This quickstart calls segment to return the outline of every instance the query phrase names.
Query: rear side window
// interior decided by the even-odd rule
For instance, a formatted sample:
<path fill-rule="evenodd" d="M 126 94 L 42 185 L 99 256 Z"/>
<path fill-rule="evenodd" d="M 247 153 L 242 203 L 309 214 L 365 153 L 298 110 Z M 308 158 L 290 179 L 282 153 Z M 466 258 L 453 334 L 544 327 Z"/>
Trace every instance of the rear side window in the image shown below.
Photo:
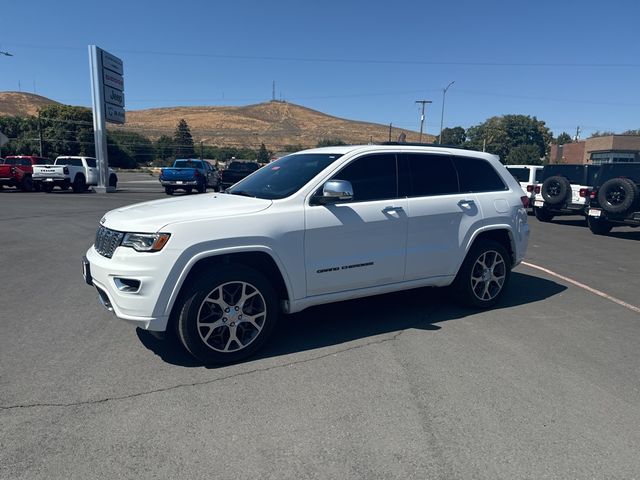
<path fill-rule="evenodd" d="M 401 155 L 402 161 L 402 166 L 406 165 L 409 175 L 408 181 L 403 181 L 403 189 L 408 189 L 408 196 L 414 197 L 453 194 L 458 193 L 459 189 L 457 172 L 450 157 L 446 155 L 424 154 L 410 154 Z"/>
<path fill-rule="evenodd" d="M 365 156 L 357 159 L 351 163 L 333 177 L 333 179 L 340 180 L 345 180 L 351 182 L 354 193 L 353 202 L 370 201 L 395 198 L 397 197 L 397 175 L 396 156 L 393 154 L 379 154 Z"/>
<path fill-rule="evenodd" d="M 515 179 L 519 182 L 528 182 L 529 180 L 530 171 L 528 168 L 520 167 L 507 167 L 507 169 Z"/>
<path fill-rule="evenodd" d="M 543 176 L 543 169 L 537 169 L 535 175 L 535 181 L 538 182 L 542 182 Z"/>
<path fill-rule="evenodd" d="M 465 157 L 453 157 L 453 159 L 459 178 L 461 193 L 474 192 L 480 192 L 501 191 L 508 190 L 502 179 L 488 161 L 479 158 Z"/>

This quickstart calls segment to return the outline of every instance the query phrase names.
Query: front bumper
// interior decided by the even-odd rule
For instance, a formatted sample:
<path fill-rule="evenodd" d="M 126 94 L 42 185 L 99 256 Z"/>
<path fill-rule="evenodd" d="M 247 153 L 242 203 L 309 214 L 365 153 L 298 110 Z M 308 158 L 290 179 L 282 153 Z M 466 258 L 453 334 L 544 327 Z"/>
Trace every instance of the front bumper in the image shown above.
<path fill-rule="evenodd" d="M 119 318 L 146 330 L 157 331 L 166 331 L 169 315 L 166 311 L 167 298 L 163 298 L 163 289 L 171 267 L 174 263 L 173 252 L 168 249 L 154 253 L 137 252 L 128 247 L 118 247 L 111 258 L 102 257 L 92 245 L 83 259 L 83 275 L 87 284 L 94 286 L 97 290 L 100 303 Z M 127 288 L 126 283 L 139 282 L 137 289 Z"/>

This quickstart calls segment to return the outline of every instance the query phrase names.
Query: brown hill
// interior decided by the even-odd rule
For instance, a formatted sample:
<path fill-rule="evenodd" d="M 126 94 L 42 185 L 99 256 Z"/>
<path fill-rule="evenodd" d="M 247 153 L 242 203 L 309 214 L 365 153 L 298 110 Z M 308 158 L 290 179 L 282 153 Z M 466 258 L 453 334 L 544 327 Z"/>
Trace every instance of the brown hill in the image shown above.
<path fill-rule="evenodd" d="M 203 141 L 206 145 L 231 145 L 256 147 L 263 143 L 272 149 L 288 145 L 315 146 L 321 139 L 338 139 L 351 144 L 385 141 L 389 139 L 389 127 L 385 125 L 337 118 L 299 105 L 278 101 L 254 105 L 235 107 L 184 107 L 162 108 L 127 112 L 127 122 L 124 128 L 135 130 L 154 138 L 163 135 L 172 135 L 178 121 L 183 118 L 188 122 L 195 142 Z M 392 140 L 396 140 L 403 131 L 407 134 L 407 141 L 418 141 L 419 133 L 393 128 L 391 134 Z M 433 141 L 434 136 L 425 134 L 422 141 Z"/>
<path fill-rule="evenodd" d="M 127 123 L 121 127 L 110 125 L 110 128 L 121 128 L 138 132 L 156 140 L 161 135 L 172 136 L 179 119 L 184 118 L 189 125 L 195 142 L 207 145 L 256 147 L 263 143 L 271 150 L 276 150 L 288 145 L 314 146 L 322 139 L 339 139 L 348 144 L 354 144 L 385 141 L 389 139 L 389 127 L 385 125 L 344 119 L 328 115 L 299 105 L 277 101 L 245 106 L 174 107 L 127 111 Z M 11 92 L 0 92 L 0 115 L 35 115 L 40 106 L 58 103 L 45 97 L 27 93 Z M 418 141 L 420 135 L 416 132 L 393 128 L 390 139 L 395 140 L 404 132 L 408 141 Z M 434 139 L 433 135 L 423 134 L 423 141 L 428 142 Z"/>
<path fill-rule="evenodd" d="M 12 116 L 37 115 L 38 108 L 52 104 L 57 104 L 59 103 L 47 98 L 39 95 L 23 92 L 0 92 L 0 116 Z"/>

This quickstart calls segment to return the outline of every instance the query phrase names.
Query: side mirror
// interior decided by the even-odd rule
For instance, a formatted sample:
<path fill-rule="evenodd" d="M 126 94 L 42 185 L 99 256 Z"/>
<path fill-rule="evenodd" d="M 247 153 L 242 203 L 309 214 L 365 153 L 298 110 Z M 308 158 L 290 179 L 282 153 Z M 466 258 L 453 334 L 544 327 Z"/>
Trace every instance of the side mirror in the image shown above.
<path fill-rule="evenodd" d="M 352 200 L 353 198 L 353 189 L 351 184 L 349 181 L 341 180 L 330 180 L 325 183 L 323 187 L 322 196 L 317 197 L 318 203 L 323 204 L 329 204 L 342 202 Z"/>

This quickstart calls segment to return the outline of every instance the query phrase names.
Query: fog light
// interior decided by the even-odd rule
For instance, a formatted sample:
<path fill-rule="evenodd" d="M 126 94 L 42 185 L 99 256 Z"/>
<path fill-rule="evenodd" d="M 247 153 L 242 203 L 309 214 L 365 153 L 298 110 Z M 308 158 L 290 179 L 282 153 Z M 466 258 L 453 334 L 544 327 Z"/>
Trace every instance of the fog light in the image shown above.
<path fill-rule="evenodd" d="M 114 282 L 117 289 L 122 292 L 131 293 L 136 293 L 139 291 L 141 283 L 139 280 L 125 278 L 115 277 Z"/>

